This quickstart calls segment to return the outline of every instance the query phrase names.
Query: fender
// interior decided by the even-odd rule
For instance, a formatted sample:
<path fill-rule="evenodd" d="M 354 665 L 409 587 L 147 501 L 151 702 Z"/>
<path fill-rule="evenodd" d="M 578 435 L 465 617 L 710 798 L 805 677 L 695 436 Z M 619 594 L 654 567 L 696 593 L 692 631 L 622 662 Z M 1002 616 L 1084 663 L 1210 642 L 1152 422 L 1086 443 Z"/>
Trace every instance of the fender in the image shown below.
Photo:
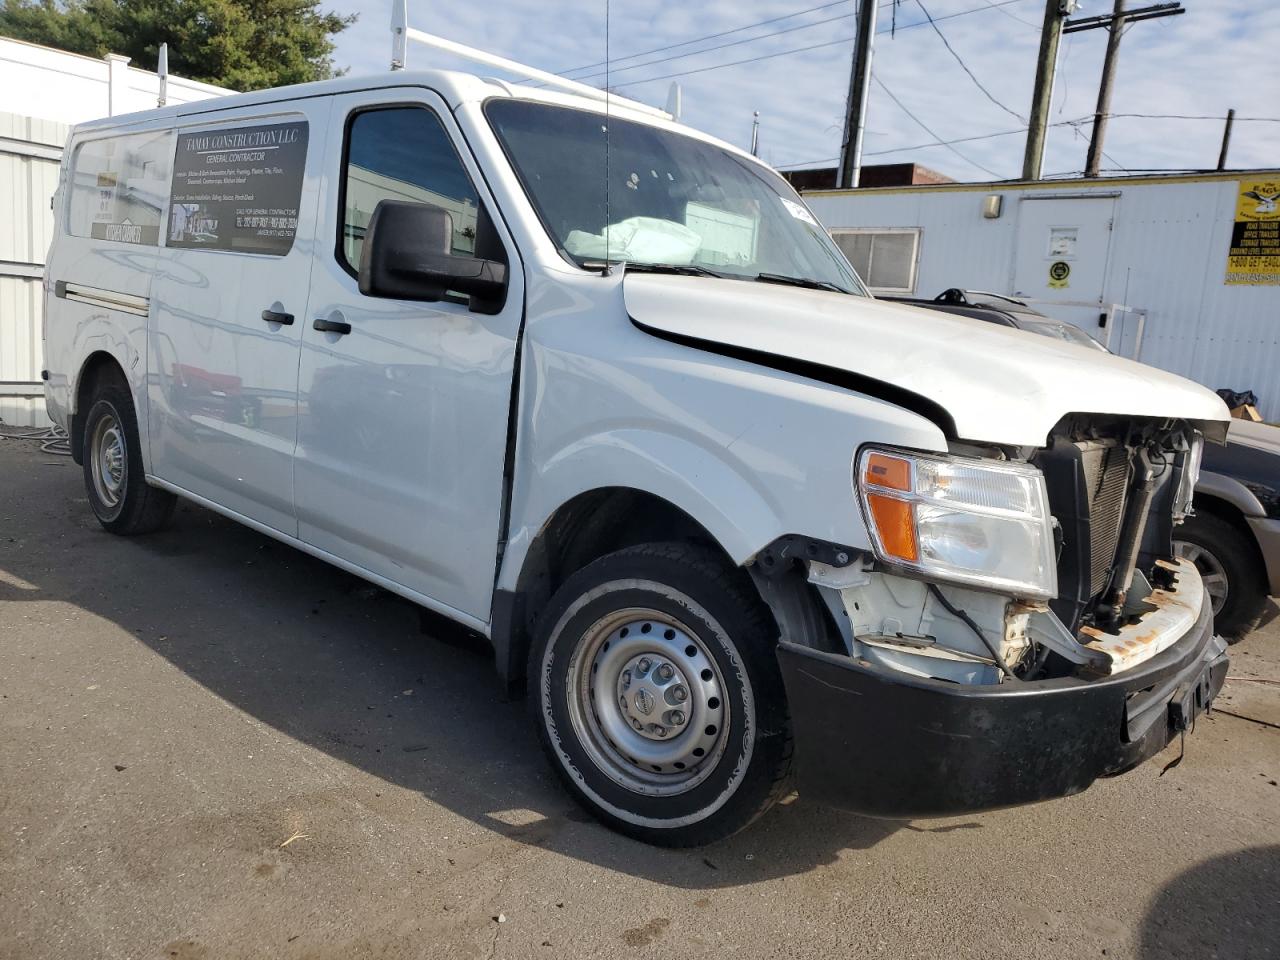
<path fill-rule="evenodd" d="M 85 358 L 64 390 L 65 402 L 63 421 L 53 415 L 54 400 L 47 397 L 46 404 L 55 422 L 63 422 L 68 433 L 74 461 L 80 464 L 82 455 L 82 425 L 87 409 L 80 409 L 80 395 L 87 372 L 104 362 L 113 363 L 123 373 L 132 398 L 140 436 L 140 453 L 145 471 L 150 472 L 150 456 L 146 414 L 147 410 L 146 367 L 140 354 L 131 343 L 108 323 L 102 323 L 103 329 L 84 340 L 83 352 L 77 353 Z"/>
<path fill-rule="evenodd" d="M 736 563 L 742 564 L 783 532 L 781 510 L 745 466 L 728 455 L 727 448 L 716 452 L 677 435 L 635 428 L 588 436 L 561 451 L 537 471 L 538 477 L 524 506 L 515 506 L 497 587 L 504 590 L 515 590 L 529 547 L 561 506 L 584 492 L 607 487 L 631 487 L 666 500 L 701 524 Z"/>
<path fill-rule="evenodd" d="M 1229 504 L 1237 509 L 1247 517 L 1264 517 L 1267 513 L 1256 495 L 1237 479 L 1209 471 L 1201 471 L 1195 489 L 1197 495 L 1204 494 L 1212 496 Z"/>

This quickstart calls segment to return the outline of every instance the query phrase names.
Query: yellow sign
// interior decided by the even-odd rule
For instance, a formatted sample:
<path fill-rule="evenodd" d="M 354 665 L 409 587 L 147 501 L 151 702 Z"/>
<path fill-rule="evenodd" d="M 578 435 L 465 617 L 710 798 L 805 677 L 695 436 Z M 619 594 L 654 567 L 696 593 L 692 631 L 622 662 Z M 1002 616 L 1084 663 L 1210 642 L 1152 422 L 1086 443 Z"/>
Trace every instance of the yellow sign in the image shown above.
<path fill-rule="evenodd" d="M 1239 181 L 1231 243 L 1227 263 L 1225 283 L 1245 285 L 1280 285 L 1280 179 Z"/>
<path fill-rule="evenodd" d="M 1049 268 L 1048 273 L 1048 285 L 1050 288 L 1061 289 L 1069 286 L 1070 265 L 1067 262 L 1059 260 L 1052 263 Z"/>

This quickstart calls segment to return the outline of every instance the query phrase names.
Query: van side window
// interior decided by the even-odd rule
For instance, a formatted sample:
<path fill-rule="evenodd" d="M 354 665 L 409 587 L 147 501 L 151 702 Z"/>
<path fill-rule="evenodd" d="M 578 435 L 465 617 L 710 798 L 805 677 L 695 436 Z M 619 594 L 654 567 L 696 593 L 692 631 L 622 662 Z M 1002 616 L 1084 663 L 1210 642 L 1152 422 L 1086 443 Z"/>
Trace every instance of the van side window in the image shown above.
<path fill-rule="evenodd" d="M 160 228 L 168 198 L 173 155 L 173 131 L 159 131 L 98 139 L 82 143 L 76 149 L 70 175 L 70 194 L 67 228 L 70 235 L 133 244 L 158 245 Z"/>
<path fill-rule="evenodd" d="M 363 241 L 368 224 L 379 201 L 386 199 L 421 202 L 443 208 L 453 216 L 452 254 L 474 255 L 479 197 L 448 136 L 435 113 L 423 107 L 389 107 L 360 111 L 349 122 L 345 148 L 341 196 L 343 209 L 339 242 L 340 258 L 352 274 L 358 269 Z"/>

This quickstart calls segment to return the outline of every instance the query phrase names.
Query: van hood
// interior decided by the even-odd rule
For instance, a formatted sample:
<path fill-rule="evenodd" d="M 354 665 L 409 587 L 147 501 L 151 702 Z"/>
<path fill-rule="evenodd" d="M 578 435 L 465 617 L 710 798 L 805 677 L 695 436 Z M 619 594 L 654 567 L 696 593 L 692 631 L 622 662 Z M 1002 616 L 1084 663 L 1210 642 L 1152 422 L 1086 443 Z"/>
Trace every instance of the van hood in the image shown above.
<path fill-rule="evenodd" d="M 623 297 L 632 321 L 654 334 L 767 363 L 769 357 L 811 364 L 852 374 L 857 389 L 912 408 L 925 413 L 938 407 L 948 415 L 959 439 L 1017 446 L 1043 447 L 1053 426 L 1070 412 L 1197 420 L 1211 439 L 1222 439 L 1230 412 L 1215 393 L 1181 377 L 1083 346 L 956 315 L 865 298 L 759 282 L 637 273 L 624 276 Z"/>

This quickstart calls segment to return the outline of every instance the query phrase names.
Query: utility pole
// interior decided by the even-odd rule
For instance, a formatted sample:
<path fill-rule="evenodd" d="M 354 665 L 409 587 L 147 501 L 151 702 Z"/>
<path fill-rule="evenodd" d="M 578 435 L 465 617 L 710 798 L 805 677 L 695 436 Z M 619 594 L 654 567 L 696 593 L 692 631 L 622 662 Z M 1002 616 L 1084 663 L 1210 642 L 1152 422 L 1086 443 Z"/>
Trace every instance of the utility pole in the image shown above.
<path fill-rule="evenodd" d="M 1109 114 L 1121 35 L 1130 23 L 1186 13 L 1179 2 L 1162 3 L 1133 10 L 1125 10 L 1125 0 L 1115 0 L 1112 14 L 1084 18 L 1066 23 L 1061 31 L 1066 34 L 1101 28 L 1110 30 L 1100 82 L 1097 103 L 1085 170 L 1085 177 L 1098 177 L 1107 122 Z"/>
<path fill-rule="evenodd" d="M 1225 169 L 1227 160 L 1235 112 L 1234 108 L 1230 108 L 1227 114 L 1224 127 L 1221 148 L 1217 166 L 1217 170 L 1221 171 Z"/>
<path fill-rule="evenodd" d="M 875 31 L 878 0 L 859 0 L 858 23 L 838 176 L 838 186 L 842 188 L 858 187 L 859 182 L 867 107 L 871 74 L 873 40 Z"/>
<path fill-rule="evenodd" d="M 1123 17 L 1126 0 L 1115 0 L 1114 7 L 1103 64 L 1092 131 L 1086 161 L 1085 176 L 1093 179 L 1099 175 L 1107 119 L 1110 113 L 1112 88 L 1115 76 L 1117 58 L 1124 25 Z"/>
<path fill-rule="evenodd" d="M 1045 11 L 1031 106 L 1022 173 L 1022 180 L 1039 180 L 1041 175 L 1046 134 L 1051 104 L 1059 44 L 1065 17 L 1075 9 L 1075 0 L 1046 0 Z"/>
<path fill-rule="evenodd" d="M 751 149 L 750 151 L 752 156 L 758 156 L 759 134 L 760 123 L 759 118 L 759 111 L 753 111 L 753 120 L 751 140 Z"/>

